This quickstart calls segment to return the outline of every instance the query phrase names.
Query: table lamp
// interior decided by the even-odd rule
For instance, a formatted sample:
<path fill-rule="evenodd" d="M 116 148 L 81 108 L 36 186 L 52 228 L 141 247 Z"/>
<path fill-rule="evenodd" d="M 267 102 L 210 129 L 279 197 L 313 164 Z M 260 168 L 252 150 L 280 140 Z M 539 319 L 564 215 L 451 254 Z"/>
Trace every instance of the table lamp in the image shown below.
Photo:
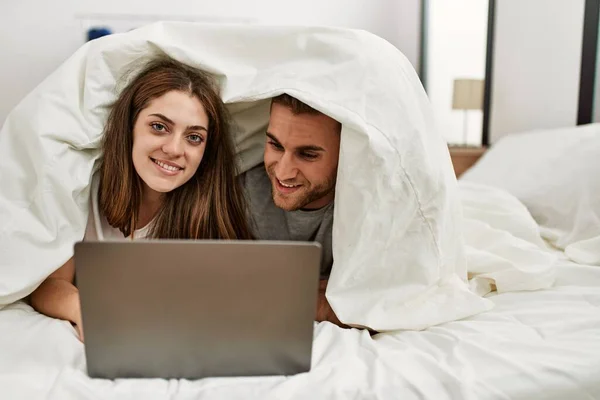
<path fill-rule="evenodd" d="M 463 144 L 467 145 L 468 123 L 468 116 L 467 114 L 468 110 L 481 110 L 483 105 L 484 89 L 484 80 L 478 79 L 455 79 L 454 82 L 453 96 L 452 109 L 464 110 L 464 119 Z"/>

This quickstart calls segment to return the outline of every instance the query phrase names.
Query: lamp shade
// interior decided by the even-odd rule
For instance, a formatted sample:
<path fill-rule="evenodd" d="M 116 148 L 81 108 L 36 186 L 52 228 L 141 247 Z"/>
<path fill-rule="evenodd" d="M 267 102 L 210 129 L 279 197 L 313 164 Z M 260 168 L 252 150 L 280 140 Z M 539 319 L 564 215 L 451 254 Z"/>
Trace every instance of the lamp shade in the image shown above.
<path fill-rule="evenodd" d="M 453 99 L 452 108 L 455 109 L 467 110 L 482 109 L 483 104 L 484 84 L 484 80 L 478 79 L 455 79 L 454 82 Z"/>

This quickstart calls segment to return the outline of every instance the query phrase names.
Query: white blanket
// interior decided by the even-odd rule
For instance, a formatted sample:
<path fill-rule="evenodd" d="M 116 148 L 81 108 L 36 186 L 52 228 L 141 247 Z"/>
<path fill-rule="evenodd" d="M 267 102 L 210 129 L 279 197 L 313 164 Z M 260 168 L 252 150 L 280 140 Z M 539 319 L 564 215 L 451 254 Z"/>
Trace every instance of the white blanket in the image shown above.
<path fill-rule="evenodd" d="M 555 247 L 563 250 L 573 260 L 578 263 L 600 266 L 600 177 L 600 123 L 571 127 L 543 129 L 511 134 L 503 137 L 488 150 L 476 164 L 461 176 L 461 180 L 483 183 L 505 190 L 517 197 L 527 208 L 540 226 L 540 234 Z"/>
<path fill-rule="evenodd" d="M 342 322 L 381 331 L 423 328 L 473 315 L 490 308 L 493 304 L 468 290 L 466 271 L 462 210 L 447 147 L 435 128 L 428 100 L 412 67 L 402 54 L 388 43 L 366 32 L 319 28 L 294 28 L 160 23 L 124 34 L 109 36 L 86 44 L 17 106 L 8 117 L 0 135 L 0 255 L 0 307 L 27 295 L 73 254 L 73 243 L 82 238 L 88 213 L 89 181 L 100 155 L 99 146 L 108 107 L 115 99 L 119 89 L 146 58 L 163 53 L 213 73 L 219 80 L 222 96 L 234 116 L 241 170 L 248 169 L 261 161 L 270 97 L 286 91 L 343 123 L 336 193 L 333 235 L 334 263 L 326 296 Z M 466 248 L 473 289 L 479 296 L 495 289 L 501 291 L 542 289 L 552 284 L 552 258 L 536 247 L 537 227 L 516 200 L 472 186 L 470 200 L 464 203 L 467 228 Z M 497 214 L 501 203 L 505 213 L 516 213 L 513 219 Z M 489 196 L 495 197 L 496 208 L 490 206 Z"/>
<path fill-rule="evenodd" d="M 543 290 L 491 294 L 489 298 L 495 308 L 475 316 L 418 331 L 388 332 L 371 337 L 365 330 L 345 330 L 328 323 L 316 324 L 311 372 L 290 377 L 212 378 L 195 381 L 179 380 L 98 380 L 86 377 L 83 348 L 70 324 L 40 315 L 21 302 L 0 310 L 0 388 L 3 398 L 54 399 L 162 399 L 181 400 L 204 399 L 294 399 L 298 398 L 357 399 L 454 399 L 461 400 L 512 399 L 600 399 L 600 268 L 573 264 L 553 257 L 553 272 L 558 268 L 556 287 Z M 518 237 L 537 240 L 529 235 L 529 217 L 517 211 L 523 206 L 493 189 L 477 186 L 463 192 L 465 207 L 473 224 L 468 224 L 467 237 L 487 234 L 490 228 L 499 236 L 503 231 L 508 239 L 497 246 L 505 255 L 504 260 L 511 260 L 511 252 L 536 250 L 514 240 Z M 512 203 L 513 217 L 498 218 L 495 224 L 489 224 L 496 204 L 503 204 L 496 215 L 508 210 L 505 206 Z M 510 263 L 499 262 L 495 264 L 497 274 L 509 273 L 506 282 L 510 283 Z M 473 251 L 483 251 L 493 246 L 491 242 L 470 243 Z M 519 269 L 527 271 L 526 263 L 519 263 Z M 493 202 L 485 205 L 485 198 Z M 483 217 L 475 217 L 476 210 Z"/>
<path fill-rule="evenodd" d="M 26 295 L 72 255 L 74 242 L 82 238 L 85 226 L 91 174 L 100 155 L 98 149 L 108 108 L 123 83 L 118 81 L 150 55 L 164 53 L 179 60 L 204 69 L 218 77 L 223 100 L 230 105 L 239 129 L 236 138 L 240 148 L 240 163 L 242 171 L 260 162 L 265 123 L 268 117 L 268 98 L 286 92 L 339 120 L 343 126 L 336 193 L 333 235 L 333 254 L 335 262 L 326 295 L 341 321 L 378 330 L 417 329 L 473 315 L 492 306 L 468 290 L 462 238 L 461 213 L 456 192 L 456 185 L 446 145 L 434 127 L 430 106 L 413 67 L 397 49 L 383 40 L 365 32 L 339 29 L 209 25 L 176 23 L 160 23 L 127 33 L 105 37 L 86 44 L 18 105 L 8 116 L 0 135 L 0 222 L 0 270 L 3 278 L 0 287 L 0 307 Z"/>
<path fill-rule="evenodd" d="M 503 190 L 475 183 L 460 181 L 459 185 L 465 221 L 465 240 L 470 288 L 481 296 L 495 290 L 501 293 L 510 291 L 533 290 L 551 287 L 555 278 L 555 269 L 553 265 L 557 256 L 549 252 L 550 248 L 541 238 L 540 229 L 524 205 L 516 198 Z"/>

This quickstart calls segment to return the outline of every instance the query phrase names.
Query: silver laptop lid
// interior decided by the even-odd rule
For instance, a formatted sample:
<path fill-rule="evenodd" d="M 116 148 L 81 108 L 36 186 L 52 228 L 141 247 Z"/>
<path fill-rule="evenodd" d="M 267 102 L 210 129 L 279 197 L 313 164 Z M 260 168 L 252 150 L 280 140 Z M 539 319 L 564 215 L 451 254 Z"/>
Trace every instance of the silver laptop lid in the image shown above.
<path fill-rule="evenodd" d="M 75 245 L 76 278 L 80 293 L 88 372 L 91 377 L 113 378 L 126 377 L 198 378 L 211 376 L 287 375 L 309 371 L 311 360 L 313 322 L 315 317 L 321 254 L 319 243 L 241 241 L 122 241 L 118 242 L 82 242 Z"/>

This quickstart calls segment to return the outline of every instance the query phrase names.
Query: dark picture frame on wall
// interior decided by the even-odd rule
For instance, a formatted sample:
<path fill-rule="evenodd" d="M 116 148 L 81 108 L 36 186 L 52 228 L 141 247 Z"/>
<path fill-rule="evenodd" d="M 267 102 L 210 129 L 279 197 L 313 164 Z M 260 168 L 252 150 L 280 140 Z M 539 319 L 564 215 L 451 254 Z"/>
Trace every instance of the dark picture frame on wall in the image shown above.
<path fill-rule="evenodd" d="M 484 98 L 482 111 L 483 115 L 482 140 L 481 145 L 486 148 L 489 144 L 489 132 L 491 103 L 492 81 L 493 49 L 494 41 L 496 0 L 489 0 L 488 7 L 487 35 L 486 42 L 485 80 L 484 83 Z M 426 72 L 427 68 L 428 19 L 428 0 L 421 0 L 421 20 L 418 74 L 425 89 L 427 90 Z"/>
<path fill-rule="evenodd" d="M 585 4 L 581 62 L 577 124 L 579 125 L 591 123 L 593 121 L 594 99 L 594 94 L 597 64 L 598 38 L 598 34 L 600 18 L 600 0 L 586 0 Z"/>
<path fill-rule="evenodd" d="M 486 58 L 485 69 L 483 115 L 482 138 L 482 147 L 488 147 L 490 135 L 489 129 L 490 125 L 491 105 L 492 83 L 493 70 L 492 69 L 493 64 L 494 46 L 495 24 L 496 0 L 489 0 L 488 12 L 487 33 Z"/>

